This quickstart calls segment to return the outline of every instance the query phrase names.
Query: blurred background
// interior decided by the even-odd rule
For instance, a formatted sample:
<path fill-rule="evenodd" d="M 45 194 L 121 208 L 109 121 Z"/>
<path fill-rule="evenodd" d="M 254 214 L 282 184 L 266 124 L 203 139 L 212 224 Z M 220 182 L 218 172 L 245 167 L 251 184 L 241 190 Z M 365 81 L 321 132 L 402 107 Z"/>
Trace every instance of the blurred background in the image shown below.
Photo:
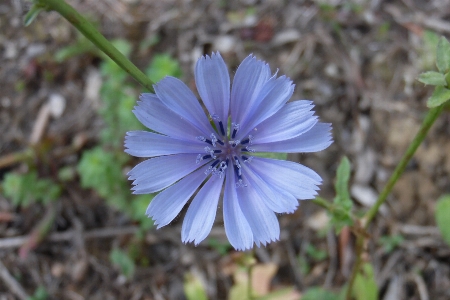
<path fill-rule="evenodd" d="M 125 174 L 139 161 L 123 153 L 124 132 L 142 128 L 131 111 L 143 89 L 55 12 L 41 13 L 30 26 L 24 28 L 22 20 L 31 3 L 19 0 L 1 0 L 0 7 L 0 299 L 246 299 L 247 266 L 254 263 L 252 278 L 254 293 L 267 299 L 334 299 L 348 279 L 355 256 L 353 234 L 346 228 L 336 235 L 324 210 L 305 200 L 294 214 L 279 216 L 281 227 L 280 241 L 256 250 L 252 261 L 250 254 L 234 251 L 226 239 L 220 207 L 211 235 L 197 247 L 181 243 L 180 230 L 184 212 L 169 225 L 157 231 L 143 214 L 153 195 L 132 196 Z M 299 0 L 295 1 L 267 0 L 216 1 L 69 0 L 71 4 L 92 22 L 110 40 L 155 82 L 167 75 L 179 77 L 195 91 L 193 67 L 200 56 L 219 50 L 232 75 L 241 61 L 251 53 L 270 64 L 272 71 L 289 76 L 297 86 L 293 98 L 314 100 L 320 120 L 333 123 L 334 144 L 323 152 L 288 156 L 317 171 L 324 178 L 320 195 L 331 201 L 335 195 L 333 186 L 338 163 L 344 155 L 349 157 L 352 168 L 350 188 L 356 211 L 364 211 L 371 206 L 417 131 L 427 110 L 426 101 L 433 91 L 416 80 L 421 72 L 435 69 L 435 48 L 440 35 L 450 36 L 450 3 L 446 0 Z M 374 299 L 450 299 L 450 247 L 443 241 L 435 222 L 435 203 L 440 196 L 450 192 L 450 118 L 447 111 L 438 119 L 379 214 L 371 229 L 366 260 L 371 263 L 376 292 Z"/>

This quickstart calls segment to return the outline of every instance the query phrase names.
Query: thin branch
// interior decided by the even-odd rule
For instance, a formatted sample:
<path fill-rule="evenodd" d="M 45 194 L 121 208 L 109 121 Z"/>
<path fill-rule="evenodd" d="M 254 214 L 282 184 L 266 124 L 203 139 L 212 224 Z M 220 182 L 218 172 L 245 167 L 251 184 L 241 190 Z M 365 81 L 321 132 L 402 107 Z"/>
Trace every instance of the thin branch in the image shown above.
<path fill-rule="evenodd" d="M 7 268 L 3 264 L 0 260 L 0 277 L 13 294 L 15 294 L 19 299 L 23 299 L 24 300 L 29 299 L 29 295 L 27 294 L 23 288 L 9 272 Z"/>
<path fill-rule="evenodd" d="M 140 228 L 137 226 L 130 226 L 126 227 L 116 227 L 96 229 L 82 233 L 84 239 L 107 238 L 123 235 L 127 235 L 136 233 Z M 4 238 L 0 239 L 0 249 L 5 248 L 17 248 L 23 245 L 29 238 L 28 234 L 27 236 L 12 237 L 8 238 Z M 53 233 L 44 239 L 47 241 L 56 242 L 60 242 L 69 241 L 73 240 L 77 233 L 77 230 L 69 230 L 71 231 Z"/>

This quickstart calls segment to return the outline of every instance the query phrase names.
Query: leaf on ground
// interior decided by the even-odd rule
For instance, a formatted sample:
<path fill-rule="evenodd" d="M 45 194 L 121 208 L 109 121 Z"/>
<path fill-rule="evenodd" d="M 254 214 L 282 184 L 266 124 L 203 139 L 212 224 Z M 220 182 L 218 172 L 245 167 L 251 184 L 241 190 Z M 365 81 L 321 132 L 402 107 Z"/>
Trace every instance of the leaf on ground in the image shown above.
<path fill-rule="evenodd" d="M 198 277 L 191 273 L 190 273 L 185 276 L 184 285 L 183 284 L 184 288 L 185 295 L 188 300 L 207 300 L 208 298 L 204 287 L 201 281 Z"/>
<path fill-rule="evenodd" d="M 442 235 L 444 241 L 449 245 L 450 245 L 450 217 L 449 219 L 450 213 L 450 194 L 449 194 L 442 196 L 438 201 L 436 207 L 435 216 L 437 225 Z"/>
<path fill-rule="evenodd" d="M 119 268 L 121 272 L 125 277 L 129 279 L 133 276 L 135 269 L 135 264 L 134 262 L 127 253 L 119 249 L 116 248 L 111 251 L 110 256 L 110 260 L 113 264 Z"/>
<path fill-rule="evenodd" d="M 356 276 L 352 292 L 356 300 L 378 300 L 378 289 L 372 265 L 370 263 L 366 263 L 362 266 L 362 270 Z"/>

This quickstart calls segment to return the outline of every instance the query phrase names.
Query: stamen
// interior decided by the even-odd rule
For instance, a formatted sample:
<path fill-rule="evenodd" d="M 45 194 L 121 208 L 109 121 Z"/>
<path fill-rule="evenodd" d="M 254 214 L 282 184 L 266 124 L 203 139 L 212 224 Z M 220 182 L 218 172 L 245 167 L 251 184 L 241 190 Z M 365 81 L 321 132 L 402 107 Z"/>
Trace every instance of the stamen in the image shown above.
<path fill-rule="evenodd" d="M 205 152 L 209 153 L 210 156 L 214 159 L 216 159 L 215 150 L 214 150 L 207 146 L 207 147 L 204 148 Z"/>
<path fill-rule="evenodd" d="M 213 145 L 211 140 L 204 138 L 206 137 L 200 136 L 195 137 L 200 141 L 205 142 L 211 145 Z"/>
<path fill-rule="evenodd" d="M 203 159 L 203 155 L 202 154 L 198 154 L 197 158 L 196 159 L 196 163 L 199 164 Z"/>
<path fill-rule="evenodd" d="M 210 115 L 211 118 L 212 119 L 218 123 L 219 125 L 219 126 L 222 136 L 225 136 L 225 130 L 222 122 L 217 114 L 214 114 Z"/>
<path fill-rule="evenodd" d="M 248 147 L 244 147 L 246 148 L 242 148 L 241 151 L 242 152 L 248 152 L 252 153 L 256 151 L 255 150 Z"/>
<path fill-rule="evenodd" d="M 248 157 L 246 156 L 241 156 L 242 160 L 243 158 L 244 163 L 249 163 L 253 160 L 253 156 Z"/>
<path fill-rule="evenodd" d="M 222 121 L 217 122 L 219 123 L 220 130 L 223 136 L 225 136 L 225 131 Z"/>
<path fill-rule="evenodd" d="M 216 165 L 221 161 L 219 160 L 214 161 L 210 166 L 209 166 L 207 170 L 205 170 L 204 174 L 207 175 L 210 173 L 211 173 L 211 172 Z"/>
<path fill-rule="evenodd" d="M 242 174 L 241 164 L 240 163 L 237 156 L 234 156 L 235 164 L 235 172 L 237 167 L 237 172 L 239 178 Z"/>
<path fill-rule="evenodd" d="M 242 142 L 239 140 L 235 140 L 233 141 L 229 141 L 229 144 L 232 145 L 233 148 L 240 144 Z"/>
<path fill-rule="evenodd" d="M 241 144 L 245 144 L 249 143 L 250 145 L 252 144 L 253 136 L 251 135 L 249 135 L 248 138 L 242 141 L 241 140 Z"/>
<path fill-rule="evenodd" d="M 231 138 L 234 139 L 238 130 L 239 130 L 240 126 L 239 124 L 233 123 L 231 125 L 233 130 L 232 133 L 232 134 Z"/>
<path fill-rule="evenodd" d="M 210 138 L 211 138 L 211 142 L 214 147 L 216 147 L 216 143 L 218 140 L 216 136 L 215 137 L 214 133 L 211 133 Z"/>

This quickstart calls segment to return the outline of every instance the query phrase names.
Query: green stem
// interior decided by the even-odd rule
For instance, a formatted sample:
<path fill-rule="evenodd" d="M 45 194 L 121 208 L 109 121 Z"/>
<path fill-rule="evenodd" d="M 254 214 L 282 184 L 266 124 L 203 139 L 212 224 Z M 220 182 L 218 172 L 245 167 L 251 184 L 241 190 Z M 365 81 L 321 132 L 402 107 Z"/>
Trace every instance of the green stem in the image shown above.
<path fill-rule="evenodd" d="M 348 286 L 346 291 L 346 295 L 345 299 L 347 300 L 351 300 L 352 296 L 353 285 L 357 276 L 358 272 L 361 268 L 362 256 L 364 249 L 364 237 L 365 236 L 361 235 L 357 237 L 356 246 L 356 259 L 349 280 Z"/>
<path fill-rule="evenodd" d="M 423 122 L 422 123 L 421 127 L 403 156 L 400 162 L 395 169 L 384 188 L 380 194 L 376 202 L 365 215 L 363 219 L 365 221 L 363 226 L 366 230 L 370 223 L 376 215 L 381 205 L 386 201 L 387 197 L 390 193 L 395 184 L 404 171 L 407 165 L 413 156 L 415 152 L 425 138 L 429 130 L 439 116 L 445 106 L 441 105 L 439 107 L 433 108 L 429 110 Z"/>
<path fill-rule="evenodd" d="M 311 200 L 311 201 L 317 205 L 322 207 L 326 209 L 329 213 L 334 214 L 332 213 L 338 212 L 339 214 L 343 214 L 352 219 L 352 220 L 356 220 L 357 219 L 351 212 L 341 208 L 321 197 L 316 197 L 315 199 Z"/>
<path fill-rule="evenodd" d="M 121 53 L 90 23 L 70 5 L 63 0 L 36 0 L 36 5 L 40 6 L 49 11 L 52 10 L 57 12 L 70 22 L 74 26 L 88 39 L 125 71 L 131 75 L 134 79 L 149 91 L 154 92 L 153 87 L 153 82 L 142 72 Z"/>

